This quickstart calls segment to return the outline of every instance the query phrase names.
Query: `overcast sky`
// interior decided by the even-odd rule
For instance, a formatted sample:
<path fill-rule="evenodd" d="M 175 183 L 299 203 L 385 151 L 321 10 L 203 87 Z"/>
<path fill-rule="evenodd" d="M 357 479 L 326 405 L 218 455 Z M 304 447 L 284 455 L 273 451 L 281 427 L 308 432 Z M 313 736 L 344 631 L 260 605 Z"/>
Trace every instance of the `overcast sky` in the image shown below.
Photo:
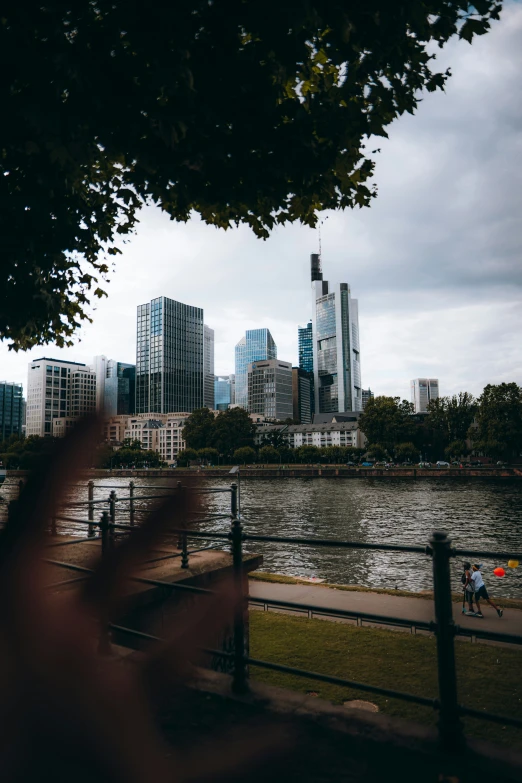
<path fill-rule="evenodd" d="M 350 283 L 352 295 L 359 300 L 362 382 L 377 394 L 409 396 L 409 379 L 419 376 L 439 377 L 442 395 L 467 390 L 479 395 L 485 383 L 522 382 L 522 265 L 521 261 L 522 167 L 522 6 L 509 3 L 490 33 L 472 43 L 453 41 L 438 56 L 438 66 L 453 68 L 446 92 L 426 95 L 415 116 L 405 115 L 390 127 L 388 140 L 379 139 L 375 178 L 380 193 L 370 209 L 330 213 L 321 230 L 324 279 Z M 120 361 L 134 362 L 136 305 L 162 295 L 205 309 L 205 322 L 215 330 L 215 373 L 234 372 L 234 346 L 247 328 L 268 327 L 277 343 L 279 358 L 297 363 L 297 324 L 305 325 L 311 316 L 309 256 L 318 249 L 317 232 L 297 225 L 277 229 L 267 241 L 259 240 L 246 228 L 224 232 L 194 219 L 186 225 L 172 223 L 156 207 L 143 210 L 138 232 L 125 247 L 107 289 L 109 297 L 96 306 L 93 323 L 81 330 L 76 346 L 62 351 L 51 345 L 16 355 L 0 342 L 0 379 L 26 383 L 28 361 L 45 356 L 88 362 L 99 352 Z"/>

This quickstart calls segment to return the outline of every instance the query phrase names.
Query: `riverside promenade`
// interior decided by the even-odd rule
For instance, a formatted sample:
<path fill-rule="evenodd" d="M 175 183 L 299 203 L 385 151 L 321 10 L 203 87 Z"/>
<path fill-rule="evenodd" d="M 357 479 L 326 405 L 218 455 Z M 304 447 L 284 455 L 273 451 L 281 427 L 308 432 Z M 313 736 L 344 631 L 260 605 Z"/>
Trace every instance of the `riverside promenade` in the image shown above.
<path fill-rule="evenodd" d="M 256 579 L 249 579 L 249 591 L 251 596 L 313 605 L 327 609 L 337 609 L 377 615 L 390 616 L 416 621 L 430 622 L 435 620 L 433 601 L 426 598 L 396 596 L 387 594 L 352 590 L 346 591 L 314 584 L 288 584 L 268 582 Z M 462 614 L 462 603 L 453 603 L 454 621 L 464 628 L 512 634 L 522 634 L 522 610 L 506 607 L 502 618 L 483 600 L 480 605 L 485 618 L 470 617 Z M 333 616 L 321 616 L 321 619 L 355 624 L 355 620 L 343 619 Z M 276 609 L 268 604 L 268 609 L 273 608 L 277 611 L 288 611 L 297 616 L 307 616 L 291 609 Z M 502 608 L 502 600 L 493 598 L 494 602 Z M 372 622 L 364 621 L 364 626 L 371 626 Z M 403 631 L 409 628 L 396 628 Z M 377 627 L 386 628 L 385 624 Z"/>

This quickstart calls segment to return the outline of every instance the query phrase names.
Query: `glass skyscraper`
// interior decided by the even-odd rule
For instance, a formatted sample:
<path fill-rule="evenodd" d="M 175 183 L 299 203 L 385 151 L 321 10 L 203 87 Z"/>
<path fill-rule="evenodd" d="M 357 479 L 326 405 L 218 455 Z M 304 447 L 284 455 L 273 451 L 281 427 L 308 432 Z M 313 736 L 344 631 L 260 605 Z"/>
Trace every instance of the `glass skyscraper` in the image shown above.
<path fill-rule="evenodd" d="M 266 328 L 248 330 L 235 347 L 235 403 L 240 406 L 248 410 L 248 365 L 256 361 L 273 359 L 277 358 L 277 347 L 271 335 L 270 331 Z"/>
<path fill-rule="evenodd" d="M 298 326 L 298 341 L 299 363 L 299 369 L 307 373 L 309 380 L 309 394 L 310 398 L 308 407 L 309 409 L 309 418 L 302 418 L 302 423 L 310 422 L 315 412 L 314 376 L 313 367 L 313 326 L 311 320 L 306 327 Z M 306 416 L 306 412 L 302 415 Z M 294 418 L 297 418 L 294 413 Z M 301 384 L 303 387 L 302 379 Z"/>
<path fill-rule="evenodd" d="M 216 376 L 214 383 L 215 409 L 219 411 L 224 411 L 228 409 L 229 405 L 233 403 L 233 380 L 234 376 Z"/>
<path fill-rule="evenodd" d="M 135 365 L 118 362 L 114 360 L 107 360 L 106 376 L 104 386 L 104 416 L 129 415 L 134 415 L 135 411 L 135 385 L 136 369 Z"/>
<path fill-rule="evenodd" d="M 12 435 L 22 435 L 23 411 L 23 395 L 22 384 L 7 382 L 0 382 L 0 441 L 5 439 Z"/>
<path fill-rule="evenodd" d="M 214 389 L 214 330 L 204 324 L 204 406 L 212 410 L 215 408 Z"/>
<path fill-rule="evenodd" d="M 362 398 L 358 314 L 358 301 L 351 298 L 348 283 L 330 283 L 322 279 L 322 275 L 319 256 L 314 254 L 311 258 L 313 300 L 313 317 L 312 321 L 315 400 L 315 412 L 322 413 L 356 411 L 362 410 Z"/>
<path fill-rule="evenodd" d="M 298 326 L 298 342 L 299 364 L 299 368 L 308 372 L 313 373 L 313 337 L 312 322 L 310 321 L 305 327 Z"/>
<path fill-rule="evenodd" d="M 189 412 L 204 405 L 204 333 L 203 312 L 201 308 L 193 307 L 162 296 L 154 299 L 149 303 L 138 306 L 137 311 L 136 405 L 136 413 L 160 413 Z"/>

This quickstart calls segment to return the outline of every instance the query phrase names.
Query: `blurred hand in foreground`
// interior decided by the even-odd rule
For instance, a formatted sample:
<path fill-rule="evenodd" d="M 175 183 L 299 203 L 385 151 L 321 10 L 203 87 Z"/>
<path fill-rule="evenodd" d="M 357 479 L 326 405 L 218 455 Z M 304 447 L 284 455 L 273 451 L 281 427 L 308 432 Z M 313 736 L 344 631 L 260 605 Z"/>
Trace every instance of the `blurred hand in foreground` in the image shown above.
<path fill-rule="evenodd" d="M 81 476 L 95 450 L 99 431 L 97 421 L 85 421 L 58 446 L 54 458 L 31 475 L 0 534 L 0 584 L 3 608 L 0 620 L 0 768 L 3 783 L 47 778 L 53 781 L 122 781 L 129 782 L 209 780 L 235 769 L 236 764 L 262 755 L 276 746 L 275 732 L 265 728 L 235 737 L 233 755 L 223 738 L 176 755 L 157 729 L 152 694 L 181 681 L 198 659 L 198 653 L 227 623 L 234 605 L 234 592 L 226 586 L 219 595 L 198 600 L 190 613 L 190 623 L 178 630 L 175 638 L 158 644 L 131 666 L 118 656 L 100 653 L 100 631 L 112 616 L 131 576 L 152 547 L 168 529 L 187 527 L 197 507 L 195 494 L 189 490 L 173 495 L 127 538 L 77 586 L 53 595 L 46 587 L 49 583 L 46 546 L 50 521 L 58 511 L 66 488 Z"/>

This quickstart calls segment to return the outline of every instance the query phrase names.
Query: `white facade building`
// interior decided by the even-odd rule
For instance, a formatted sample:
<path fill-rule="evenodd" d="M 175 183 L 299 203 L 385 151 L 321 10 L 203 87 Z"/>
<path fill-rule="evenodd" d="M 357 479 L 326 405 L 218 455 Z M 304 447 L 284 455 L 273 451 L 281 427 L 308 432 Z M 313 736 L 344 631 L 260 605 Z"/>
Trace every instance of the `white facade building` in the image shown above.
<path fill-rule="evenodd" d="M 94 412 L 96 408 L 96 374 L 84 364 L 64 361 L 44 357 L 30 363 L 28 371 L 26 421 L 26 435 L 49 436 L 63 434 L 71 427 L 66 424 L 65 419 L 75 419 Z M 53 423 L 55 419 L 63 419 L 63 425 L 53 432 Z"/>
<path fill-rule="evenodd" d="M 364 434 L 359 428 L 357 422 L 333 422 L 324 424 L 280 425 L 266 426 L 258 430 L 255 438 L 258 445 L 263 444 L 270 433 L 277 432 L 281 435 L 288 447 L 295 448 L 306 445 L 311 445 L 319 448 L 331 446 L 337 446 L 362 448 L 366 446 L 367 440 Z"/>
<path fill-rule="evenodd" d="M 411 395 L 411 401 L 414 405 L 414 409 L 415 413 L 423 413 L 427 412 L 429 402 L 439 397 L 439 383 L 438 379 L 428 378 L 417 378 L 410 381 Z"/>
<path fill-rule="evenodd" d="M 169 414 L 154 413 L 131 416 L 118 416 L 110 417 L 104 424 L 104 435 L 107 442 L 121 444 L 125 439 L 138 440 L 142 449 L 158 452 L 162 460 L 170 464 L 176 461 L 178 453 L 186 448 L 182 434 L 185 423 L 190 414 L 182 412 Z"/>

